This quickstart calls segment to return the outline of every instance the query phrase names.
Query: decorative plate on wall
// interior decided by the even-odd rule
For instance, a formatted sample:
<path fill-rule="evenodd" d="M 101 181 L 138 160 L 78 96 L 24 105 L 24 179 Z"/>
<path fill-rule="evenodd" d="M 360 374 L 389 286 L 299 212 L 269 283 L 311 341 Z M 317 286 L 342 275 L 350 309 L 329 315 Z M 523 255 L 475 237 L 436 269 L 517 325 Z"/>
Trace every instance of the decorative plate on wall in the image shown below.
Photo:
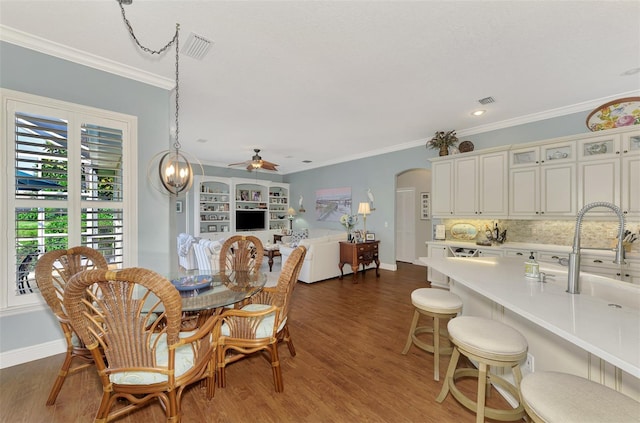
<path fill-rule="evenodd" d="M 470 141 L 465 141 L 461 142 L 458 148 L 461 153 L 473 151 L 474 149 L 474 144 Z"/>
<path fill-rule="evenodd" d="M 464 223 L 459 223 L 453 225 L 450 230 L 451 234 L 454 239 L 471 240 L 475 239 L 477 235 L 477 231 L 476 227 L 470 224 Z"/>
<path fill-rule="evenodd" d="M 590 113 L 586 120 L 587 127 L 592 131 L 597 131 L 622 127 L 636 125 L 640 125 L 640 97 L 629 97 L 619 99 L 603 104 Z"/>

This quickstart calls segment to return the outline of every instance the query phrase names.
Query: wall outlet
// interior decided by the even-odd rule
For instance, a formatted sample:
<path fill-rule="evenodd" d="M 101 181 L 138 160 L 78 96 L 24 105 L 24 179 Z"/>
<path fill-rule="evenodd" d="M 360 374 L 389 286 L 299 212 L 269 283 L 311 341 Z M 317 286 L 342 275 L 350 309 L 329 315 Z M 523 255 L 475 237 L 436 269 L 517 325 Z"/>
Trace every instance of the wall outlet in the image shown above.
<path fill-rule="evenodd" d="M 608 233 L 608 237 L 610 238 L 614 238 L 616 237 L 616 233 L 612 230 L 611 229 Z"/>
<path fill-rule="evenodd" d="M 528 353 L 527 352 L 527 357 L 525 362 L 524 364 L 524 368 L 529 372 L 533 373 L 534 371 L 534 357 L 532 354 Z"/>

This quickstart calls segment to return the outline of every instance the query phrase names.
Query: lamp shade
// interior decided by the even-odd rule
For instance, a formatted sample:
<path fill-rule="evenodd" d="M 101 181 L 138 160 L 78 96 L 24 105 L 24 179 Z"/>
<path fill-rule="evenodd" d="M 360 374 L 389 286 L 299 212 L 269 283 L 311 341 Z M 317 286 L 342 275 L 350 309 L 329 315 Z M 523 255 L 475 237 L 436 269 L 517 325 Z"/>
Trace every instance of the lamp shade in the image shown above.
<path fill-rule="evenodd" d="M 358 210 L 358 214 L 366 215 L 371 213 L 370 206 L 368 202 L 360 202 L 359 205 Z"/>
<path fill-rule="evenodd" d="M 288 213 L 289 216 L 295 216 L 296 214 L 296 213 L 295 209 L 291 208 L 289 208 L 287 213 Z"/>

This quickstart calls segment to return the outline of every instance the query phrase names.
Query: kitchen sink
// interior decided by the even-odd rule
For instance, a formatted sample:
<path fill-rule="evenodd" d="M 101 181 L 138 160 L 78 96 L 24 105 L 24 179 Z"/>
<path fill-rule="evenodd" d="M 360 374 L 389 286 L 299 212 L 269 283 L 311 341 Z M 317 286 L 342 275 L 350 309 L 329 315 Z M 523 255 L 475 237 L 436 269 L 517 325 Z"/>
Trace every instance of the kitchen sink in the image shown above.
<path fill-rule="evenodd" d="M 618 306 L 625 307 L 640 311 L 640 285 L 634 284 L 583 272 L 580 272 L 579 278 L 580 284 L 580 294 L 574 295 L 584 295 L 594 297 L 602 300 L 614 307 Z M 546 283 L 562 286 L 566 288 L 568 275 L 567 269 L 560 266 L 541 264 L 540 268 L 540 272 L 550 275 L 546 279 Z"/>

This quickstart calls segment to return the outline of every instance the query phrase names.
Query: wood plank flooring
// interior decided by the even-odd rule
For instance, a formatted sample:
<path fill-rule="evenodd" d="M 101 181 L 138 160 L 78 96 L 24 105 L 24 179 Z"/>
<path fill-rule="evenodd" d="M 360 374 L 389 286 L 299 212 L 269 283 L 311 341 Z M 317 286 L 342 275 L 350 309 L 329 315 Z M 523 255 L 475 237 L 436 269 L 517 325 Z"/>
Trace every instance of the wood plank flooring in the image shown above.
<path fill-rule="evenodd" d="M 413 346 L 406 356 L 401 355 L 413 313 L 410 297 L 411 290 L 427 286 L 425 267 L 399 263 L 397 272 L 381 270 L 379 279 L 371 270 L 354 285 L 349 277 L 310 284 L 299 283 L 294 292 L 289 326 L 297 352 L 297 357 L 291 357 L 285 345 L 279 347 L 285 390 L 279 394 L 274 392 L 269 361 L 259 355 L 234 363 L 227 368 L 227 388 L 216 389 L 215 397 L 208 402 L 203 388 L 196 384 L 184 395 L 182 406 L 184 422 L 417 422 L 433 423 L 450 422 L 462 423 L 475 421 L 475 415 L 462 407 L 449 395 L 441 405 L 434 401 L 443 383 L 433 381 L 433 356 Z M 63 358 L 62 354 L 0 371 L 0 422 L 40 422 L 63 423 L 92 421 L 100 399 L 101 387 L 95 372 L 91 368 L 68 377 L 54 406 L 44 405 Z M 117 421 L 124 423 L 165 421 L 163 411 L 156 402 L 143 409 Z M 488 401 L 491 406 L 505 407 L 507 403 L 494 391 Z M 463 389 L 473 395 L 476 383 L 470 380 L 462 382 Z M 448 363 L 448 357 L 443 357 L 440 372 L 443 379 Z"/>

